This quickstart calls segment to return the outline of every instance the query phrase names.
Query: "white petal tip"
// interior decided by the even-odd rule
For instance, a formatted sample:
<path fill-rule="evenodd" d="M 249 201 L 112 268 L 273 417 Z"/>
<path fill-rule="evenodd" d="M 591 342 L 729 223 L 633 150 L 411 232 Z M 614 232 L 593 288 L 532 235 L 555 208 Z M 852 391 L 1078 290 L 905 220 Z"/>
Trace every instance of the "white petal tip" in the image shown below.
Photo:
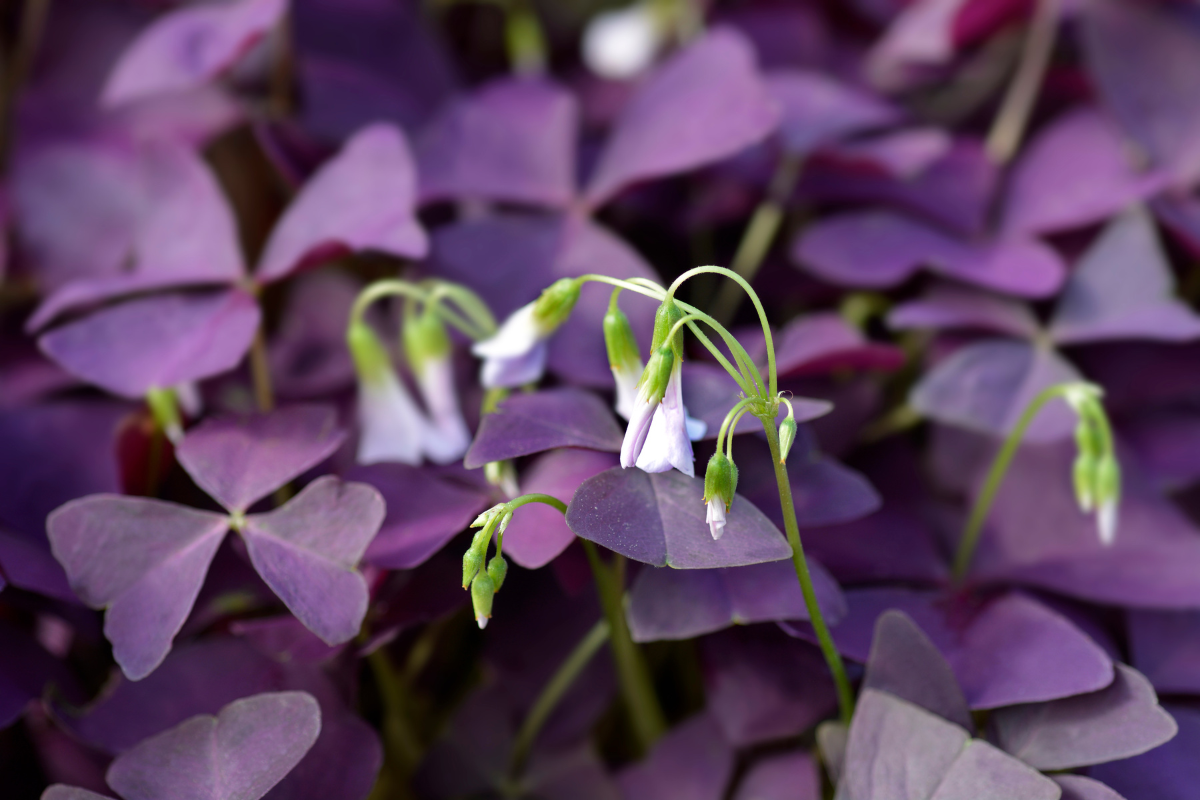
<path fill-rule="evenodd" d="M 481 616 L 476 618 L 478 626 L 481 630 L 485 629 L 488 623 L 489 618 Z"/>

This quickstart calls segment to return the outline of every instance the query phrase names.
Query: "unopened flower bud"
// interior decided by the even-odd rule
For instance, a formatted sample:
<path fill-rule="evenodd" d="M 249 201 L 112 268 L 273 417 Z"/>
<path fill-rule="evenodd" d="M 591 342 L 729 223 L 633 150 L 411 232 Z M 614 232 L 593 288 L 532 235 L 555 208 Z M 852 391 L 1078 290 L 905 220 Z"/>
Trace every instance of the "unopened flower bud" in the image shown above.
<path fill-rule="evenodd" d="M 656 311 L 653 331 L 652 346 L 652 351 L 656 351 L 665 346 L 671 346 L 676 355 L 682 357 L 682 335 L 678 331 L 673 342 L 666 342 L 667 337 L 678 321 L 684 317 L 684 313 L 672 299 L 666 299 Z"/>
<path fill-rule="evenodd" d="M 789 405 L 789 412 L 787 417 L 780 423 L 779 430 L 780 464 L 785 464 L 788 455 L 796 437 L 797 431 L 797 424 Z"/>
<path fill-rule="evenodd" d="M 371 327 L 359 319 L 351 323 L 346 332 L 346 339 L 360 380 L 370 383 L 379 380 L 382 376 L 393 372 L 390 356 L 387 349 Z"/>
<path fill-rule="evenodd" d="M 500 555 L 496 555 L 490 561 L 487 568 L 487 573 L 493 583 L 494 588 L 494 592 L 499 592 L 504 582 L 508 569 L 508 562 Z"/>
<path fill-rule="evenodd" d="M 639 382 L 639 399 L 643 398 L 651 406 L 657 406 L 663 399 L 667 390 L 674 363 L 674 354 L 672 348 L 668 345 L 664 345 L 652 354 Z"/>
<path fill-rule="evenodd" d="M 580 291 L 580 280 L 572 278 L 564 278 L 557 281 L 543 291 L 541 295 L 534 304 L 533 318 L 543 336 L 547 336 L 561 325 L 570 315 L 578 299 Z"/>
<path fill-rule="evenodd" d="M 470 586 L 472 581 L 479 572 L 483 565 L 484 559 L 484 552 L 473 547 L 467 550 L 463 557 L 463 581 L 462 586 L 464 590 Z"/>
<path fill-rule="evenodd" d="M 1076 499 L 1081 512 L 1090 513 L 1095 507 L 1097 498 L 1095 492 L 1096 484 L 1097 462 L 1094 457 L 1080 450 L 1076 457 L 1073 466 L 1073 481 Z"/>
<path fill-rule="evenodd" d="M 472 601 L 475 618 L 480 629 L 485 628 L 492 614 L 493 599 L 495 592 L 495 584 L 487 571 L 481 571 L 474 579 L 471 585 L 471 591 Z"/>
<path fill-rule="evenodd" d="M 170 442 L 176 444 L 181 440 L 183 435 L 182 422 L 175 392 L 170 389 L 151 388 L 147 391 L 146 401 L 156 424 Z"/>
<path fill-rule="evenodd" d="M 402 329 L 402 336 L 406 357 L 414 373 L 421 374 L 426 361 L 448 358 L 451 352 L 451 343 L 443 323 L 437 313 L 431 310 L 427 310 L 419 314 L 414 313 L 407 316 Z"/>
<path fill-rule="evenodd" d="M 719 449 L 709 460 L 705 475 L 704 502 L 709 503 L 715 500 L 720 501 L 727 511 L 733 500 L 736 490 L 738 475 L 737 466 Z"/>
<path fill-rule="evenodd" d="M 641 369 L 641 357 L 639 347 L 627 316 L 618 308 L 610 307 L 603 320 L 603 330 L 610 366 L 614 372 L 632 370 L 636 371 Z"/>

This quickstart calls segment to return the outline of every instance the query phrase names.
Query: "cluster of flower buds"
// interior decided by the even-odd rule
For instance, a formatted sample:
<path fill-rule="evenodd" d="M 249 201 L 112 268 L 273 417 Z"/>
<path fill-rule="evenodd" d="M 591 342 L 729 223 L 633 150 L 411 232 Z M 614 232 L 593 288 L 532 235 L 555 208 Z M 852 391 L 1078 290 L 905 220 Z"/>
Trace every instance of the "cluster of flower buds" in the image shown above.
<path fill-rule="evenodd" d="M 575 278 L 565 278 L 559 280 L 544 290 L 539 298 L 512 313 L 494 335 L 475 344 L 472 349 L 474 354 L 484 359 L 481 381 L 485 388 L 507 387 L 512 388 L 539 381 L 544 371 L 547 353 L 547 339 L 570 315 L 579 297 L 581 281 Z"/>
<path fill-rule="evenodd" d="M 475 618 L 480 629 L 485 628 L 491 616 L 494 596 L 501 588 L 507 575 L 508 565 L 502 554 L 503 534 L 512 518 L 513 510 L 508 504 L 501 503 L 485 511 L 476 518 L 470 527 L 479 528 L 463 558 L 463 589 L 470 588 Z M 488 550 L 493 534 L 497 535 L 497 552 L 484 569 Z"/>
<path fill-rule="evenodd" d="M 1116 540 L 1117 514 L 1121 488 L 1120 468 L 1115 454 L 1111 429 L 1100 399 L 1102 393 L 1100 388 L 1091 384 L 1081 383 L 1070 386 L 1063 397 L 1077 415 L 1075 434 L 1077 452 L 1073 467 L 1074 490 L 1079 507 L 1085 513 L 1095 513 L 1099 537 L 1104 545 L 1111 545 Z"/>

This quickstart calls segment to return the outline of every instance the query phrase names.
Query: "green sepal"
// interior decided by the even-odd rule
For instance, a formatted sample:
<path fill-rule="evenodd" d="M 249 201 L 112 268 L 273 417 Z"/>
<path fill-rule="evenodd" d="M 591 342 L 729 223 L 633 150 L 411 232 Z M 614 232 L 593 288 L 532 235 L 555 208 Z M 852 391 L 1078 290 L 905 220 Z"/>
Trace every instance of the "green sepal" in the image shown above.
<path fill-rule="evenodd" d="M 653 353 L 638 383 L 639 394 L 644 393 L 649 404 L 656 405 L 664 398 L 674 364 L 675 355 L 671 347 L 663 346 Z"/>
<path fill-rule="evenodd" d="M 735 463 L 721 451 L 716 451 L 710 459 L 706 468 L 704 484 L 704 502 L 708 503 L 715 498 L 723 501 L 727 511 L 734 498 L 738 479 L 738 471 Z"/>
<path fill-rule="evenodd" d="M 414 372 L 420 373 L 426 361 L 447 358 L 451 352 L 451 343 L 444 324 L 436 312 L 427 309 L 423 312 L 410 314 L 406 317 L 402 330 L 402 337 L 405 353 L 409 364 Z"/>
<path fill-rule="evenodd" d="M 481 628 L 485 626 L 487 621 L 492 615 L 493 600 L 496 588 L 493 580 L 486 571 L 481 571 L 475 577 L 471 585 L 471 594 L 474 613 L 476 620 Z"/>
<path fill-rule="evenodd" d="M 618 308 L 610 307 L 603 320 L 603 330 L 610 367 L 615 372 L 636 372 L 642 369 L 640 350 L 627 316 Z"/>
<path fill-rule="evenodd" d="M 656 311 L 654 324 L 651 351 L 655 352 L 662 348 L 666 342 L 667 337 L 676 323 L 685 316 L 683 312 L 672 298 L 666 298 Z M 682 331 L 676 333 L 673 341 L 669 343 L 676 357 L 682 359 Z"/>
<path fill-rule="evenodd" d="M 367 381 L 374 381 L 393 370 L 390 353 L 373 329 L 363 321 L 353 321 L 347 329 L 346 340 L 360 380 Z"/>
<path fill-rule="evenodd" d="M 499 592 L 503 584 L 508 571 L 508 562 L 503 556 L 498 554 L 492 558 L 487 567 L 487 573 L 493 582 L 495 592 Z"/>
<path fill-rule="evenodd" d="M 548 335 L 559 327 L 570 315 L 580 294 L 580 280 L 575 278 L 562 278 L 546 288 L 535 302 L 533 313 L 534 320 L 543 335 Z"/>

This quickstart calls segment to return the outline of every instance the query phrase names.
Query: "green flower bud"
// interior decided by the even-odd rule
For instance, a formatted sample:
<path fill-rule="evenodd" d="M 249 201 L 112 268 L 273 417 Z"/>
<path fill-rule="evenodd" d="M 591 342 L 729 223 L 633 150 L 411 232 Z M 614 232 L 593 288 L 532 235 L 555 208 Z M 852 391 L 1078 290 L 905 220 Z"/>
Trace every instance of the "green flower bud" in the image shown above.
<path fill-rule="evenodd" d="M 451 343 L 442 320 L 433 310 L 427 310 L 420 314 L 414 313 L 407 316 L 402 329 L 402 338 L 406 356 L 410 365 L 414 372 L 420 373 L 426 360 L 445 359 L 451 352 Z"/>
<path fill-rule="evenodd" d="M 487 569 L 487 573 L 494 585 L 494 592 L 500 591 L 508 571 L 508 562 L 500 555 L 496 555 L 489 563 Z"/>
<path fill-rule="evenodd" d="M 483 567 L 492 533 L 490 527 L 486 526 L 475 533 L 471 544 L 463 558 L 463 581 L 462 586 L 465 590 L 470 584 L 472 580 Z"/>
<path fill-rule="evenodd" d="M 492 615 L 493 600 L 495 592 L 495 583 L 486 570 L 476 576 L 471 585 L 472 602 L 476 621 L 480 629 L 485 628 L 488 620 Z"/>
<path fill-rule="evenodd" d="M 642 368 L 641 357 L 638 345 L 627 316 L 618 308 L 610 308 L 603 319 L 603 328 L 606 346 L 611 369 L 615 372 L 639 372 Z"/>
<path fill-rule="evenodd" d="M 787 417 L 780 423 L 779 430 L 780 464 L 785 464 L 788 455 L 796 437 L 797 431 L 797 426 L 791 409 L 789 405 L 789 412 Z"/>
<path fill-rule="evenodd" d="M 1120 501 L 1121 481 L 1119 464 L 1113 454 L 1109 453 L 1099 459 L 1096 465 L 1094 482 L 1096 499 L 1099 503 L 1114 502 Z"/>
<path fill-rule="evenodd" d="M 674 353 L 671 347 L 666 345 L 654 351 L 638 383 L 639 395 L 644 396 L 650 405 L 656 405 L 661 402 L 665 395 L 674 363 Z"/>
<path fill-rule="evenodd" d="M 738 479 L 738 471 L 735 463 L 719 450 L 709 459 L 705 475 L 704 502 L 707 503 L 717 498 L 724 503 L 727 511 L 734 498 Z"/>
<path fill-rule="evenodd" d="M 347 345 L 350 351 L 360 380 L 368 382 L 376 381 L 393 369 L 390 355 L 387 349 L 371 327 L 362 321 L 353 321 L 346 332 Z"/>
<path fill-rule="evenodd" d="M 1099 432 L 1096 427 L 1087 417 L 1086 413 L 1080 415 L 1074 431 L 1077 453 L 1093 460 L 1101 456 L 1102 445 Z"/>
<path fill-rule="evenodd" d="M 157 426 L 172 443 L 178 443 L 182 437 L 182 422 L 175 392 L 171 389 L 164 389 L 152 388 L 147 391 L 146 401 Z"/>
<path fill-rule="evenodd" d="M 677 356 L 682 357 L 682 337 L 681 332 L 676 334 L 676 341 L 667 344 L 666 339 L 671 330 L 678 321 L 685 315 L 672 298 L 663 302 L 656 311 L 652 339 L 652 351 L 657 351 L 665 345 L 669 344 Z"/>
<path fill-rule="evenodd" d="M 1097 499 L 1095 493 L 1097 469 L 1097 460 L 1081 450 L 1077 455 L 1073 465 L 1073 479 L 1075 494 L 1079 508 L 1084 513 L 1089 513 L 1095 508 Z"/>
<path fill-rule="evenodd" d="M 580 290 L 580 280 L 571 278 L 562 278 L 544 290 L 534 305 L 533 316 L 543 335 L 547 335 L 556 329 L 569 317 L 579 296 Z"/>

